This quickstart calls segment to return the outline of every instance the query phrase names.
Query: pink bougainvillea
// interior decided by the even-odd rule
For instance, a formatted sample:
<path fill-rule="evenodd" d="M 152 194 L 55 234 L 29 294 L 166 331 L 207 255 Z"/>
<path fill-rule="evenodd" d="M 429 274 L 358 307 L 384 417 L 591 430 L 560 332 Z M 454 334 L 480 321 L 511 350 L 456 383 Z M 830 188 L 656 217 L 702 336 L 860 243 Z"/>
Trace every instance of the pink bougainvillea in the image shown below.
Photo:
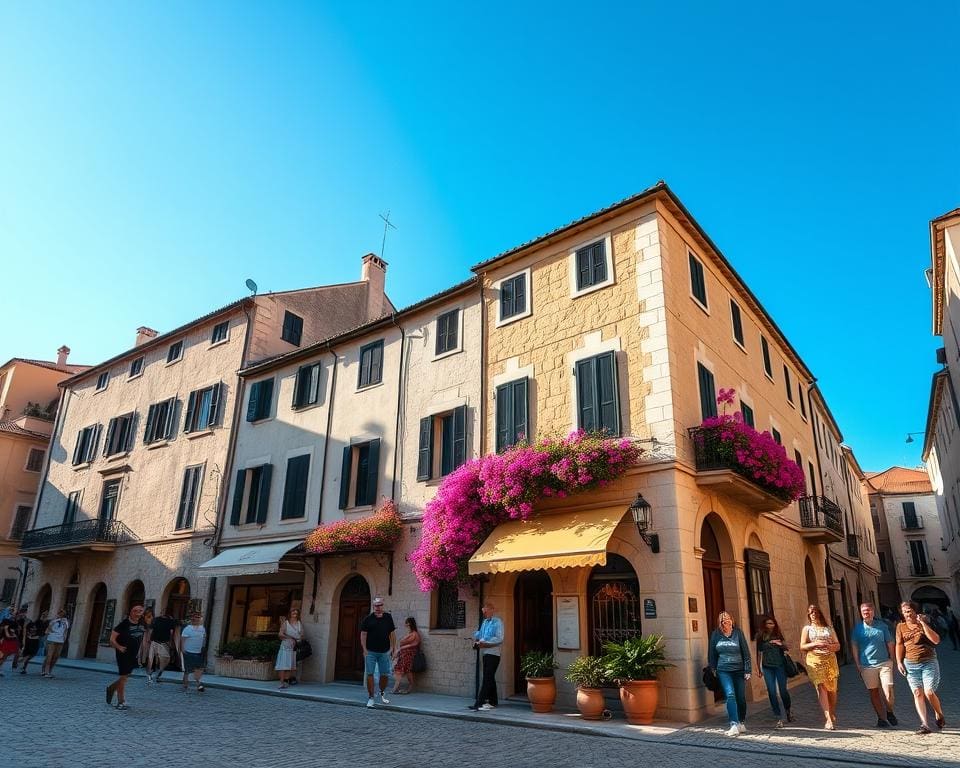
<path fill-rule="evenodd" d="M 398 512 L 392 500 L 386 499 L 373 515 L 357 520 L 341 520 L 320 526 L 307 536 L 304 545 L 305 551 L 316 554 L 324 554 L 343 551 L 356 551 L 376 549 L 391 549 L 401 537 L 402 525 Z"/>
<path fill-rule="evenodd" d="M 425 592 L 435 588 L 438 583 L 463 577 L 466 562 L 497 524 L 507 519 L 528 519 L 534 511 L 535 502 L 544 497 L 562 497 L 604 484 L 620 476 L 640 459 L 640 448 L 627 439 L 612 439 L 578 430 L 563 439 L 546 439 L 532 445 L 520 444 L 500 454 L 490 455 L 467 462 L 445 478 L 434 497 L 425 507 L 420 544 L 409 558 L 421 589 Z"/>

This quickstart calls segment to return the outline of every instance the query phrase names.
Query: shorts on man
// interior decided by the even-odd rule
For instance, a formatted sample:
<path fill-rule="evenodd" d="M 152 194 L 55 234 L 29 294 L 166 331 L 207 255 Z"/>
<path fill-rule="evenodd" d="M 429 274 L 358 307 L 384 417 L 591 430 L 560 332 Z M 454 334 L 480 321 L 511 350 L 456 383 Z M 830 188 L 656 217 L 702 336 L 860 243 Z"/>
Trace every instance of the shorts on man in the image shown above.
<path fill-rule="evenodd" d="M 876 689 L 882 686 L 886 689 L 894 686 L 893 662 L 889 660 L 872 666 L 866 666 L 862 667 L 861 676 L 866 688 L 870 690 Z"/>
<path fill-rule="evenodd" d="M 377 669 L 380 676 L 389 676 L 391 672 L 391 658 L 389 652 L 377 652 L 368 650 L 365 659 L 365 674 L 371 676 L 375 674 L 374 670 Z"/>

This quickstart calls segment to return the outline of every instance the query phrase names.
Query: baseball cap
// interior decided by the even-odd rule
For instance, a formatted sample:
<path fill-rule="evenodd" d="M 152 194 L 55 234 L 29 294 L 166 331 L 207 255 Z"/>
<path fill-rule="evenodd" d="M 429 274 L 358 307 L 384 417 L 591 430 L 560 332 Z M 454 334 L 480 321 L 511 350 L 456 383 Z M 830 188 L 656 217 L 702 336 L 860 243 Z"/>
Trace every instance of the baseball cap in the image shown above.
<path fill-rule="evenodd" d="M 382 605 L 385 603 L 384 602 L 383 598 L 378 596 L 373 599 L 373 604 L 374 606 L 378 605 Z"/>

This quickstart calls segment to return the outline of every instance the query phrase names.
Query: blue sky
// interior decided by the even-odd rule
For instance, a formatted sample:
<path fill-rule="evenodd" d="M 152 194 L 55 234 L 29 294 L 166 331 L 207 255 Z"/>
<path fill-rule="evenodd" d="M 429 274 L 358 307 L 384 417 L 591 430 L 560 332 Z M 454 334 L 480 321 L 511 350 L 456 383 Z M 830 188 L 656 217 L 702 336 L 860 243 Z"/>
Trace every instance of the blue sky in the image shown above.
<path fill-rule="evenodd" d="M 905 432 L 923 429 L 937 339 L 931 336 L 930 297 L 921 273 L 929 263 L 928 221 L 960 203 L 955 56 L 935 32 L 960 23 L 957 4 L 931 1 L 910 11 L 901 3 L 803 5 L 802 14 L 764 4 L 656 3 L 530 4 L 228 3 L 112 3 L 0 6 L 0 253 L 0 356 L 50 357 L 66 342 L 75 362 L 97 362 L 130 346 L 140 324 L 165 331 L 242 295 L 249 276 L 265 291 L 358 279 L 361 254 L 379 249 L 385 210 L 399 227 L 387 239 L 388 292 L 402 306 L 466 278 L 470 265 L 665 178 L 750 285 L 815 372 L 844 433 L 866 470 L 919 462 L 919 443 L 904 445 Z"/>

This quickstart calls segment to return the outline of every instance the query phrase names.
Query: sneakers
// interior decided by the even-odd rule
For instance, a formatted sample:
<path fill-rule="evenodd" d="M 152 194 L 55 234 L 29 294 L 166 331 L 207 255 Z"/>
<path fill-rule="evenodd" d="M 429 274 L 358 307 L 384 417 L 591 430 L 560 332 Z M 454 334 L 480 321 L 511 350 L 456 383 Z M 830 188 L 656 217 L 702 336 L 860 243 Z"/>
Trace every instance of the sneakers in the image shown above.
<path fill-rule="evenodd" d="M 740 734 L 742 734 L 746 732 L 746 727 L 744 723 L 740 722 L 741 723 L 737 723 L 737 727 Z"/>
<path fill-rule="evenodd" d="M 898 720 L 893 711 L 888 709 L 886 719 L 888 723 L 892 726 L 898 725 Z"/>
<path fill-rule="evenodd" d="M 791 723 L 795 721 L 795 718 L 791 710 L 788 709 L 787 712 L 787 718 L 786 718 L 788 723 Z"/>
<path fill-rule="evenodd" d="M 121 711 L 125 711 L 129 710 L 129 709 L 128 705 L 124 702 L 119 702 L 115 707 L 116 710 Z"/>
<path fill-rule="evenodd" d="M 146 683 L 149 684 L 153 684 L 154 680 L 152 674 L 148 674 L 146 677 Z"/>
<path fill-rule="evenodd" d="M 735 723 L 730 725 L 730 727 L 725 733 L 726 736 L 731 737 L 735 737 L 739 736 L 740 732 L 738 725 Z"/>
<path fill-rule="evenodd" d="M 367 700 L 366 707 L 369 708 L 374 708 L 375 706 L 375 702 L 373 697 L 369 697 Z"/>
<path fill-rule="evenodd" d="M 380 699 L 383 704 L 389 704 L 390 702 L 385 693 L 381 691 L 380 694 Z"/>
<path fill-rule="evenodd" d="M 917 734 L 915 735 L 929 735 L 931 732 L 931 730 L 925 726 L 921 726 L 915 733 Z"/>
<path fill-rule="evenodd" d="M 885 729 L 890 727 L 891 724 L 887 720 L 878 718 L 876 725 L 877 728 Z"/>
<path fill-rule="evenodd" d="M 784 728 L 784 723 L 782 719 L 778 719 L 774 727 L 777 729 L 781 729 Z"/>
<path fill-rule="evenodd" d="M 479 711 L 488 711 L 495 710 L 496 708 L 497 707 L 488 703 L 485 703 L 479 707 Z"/>

